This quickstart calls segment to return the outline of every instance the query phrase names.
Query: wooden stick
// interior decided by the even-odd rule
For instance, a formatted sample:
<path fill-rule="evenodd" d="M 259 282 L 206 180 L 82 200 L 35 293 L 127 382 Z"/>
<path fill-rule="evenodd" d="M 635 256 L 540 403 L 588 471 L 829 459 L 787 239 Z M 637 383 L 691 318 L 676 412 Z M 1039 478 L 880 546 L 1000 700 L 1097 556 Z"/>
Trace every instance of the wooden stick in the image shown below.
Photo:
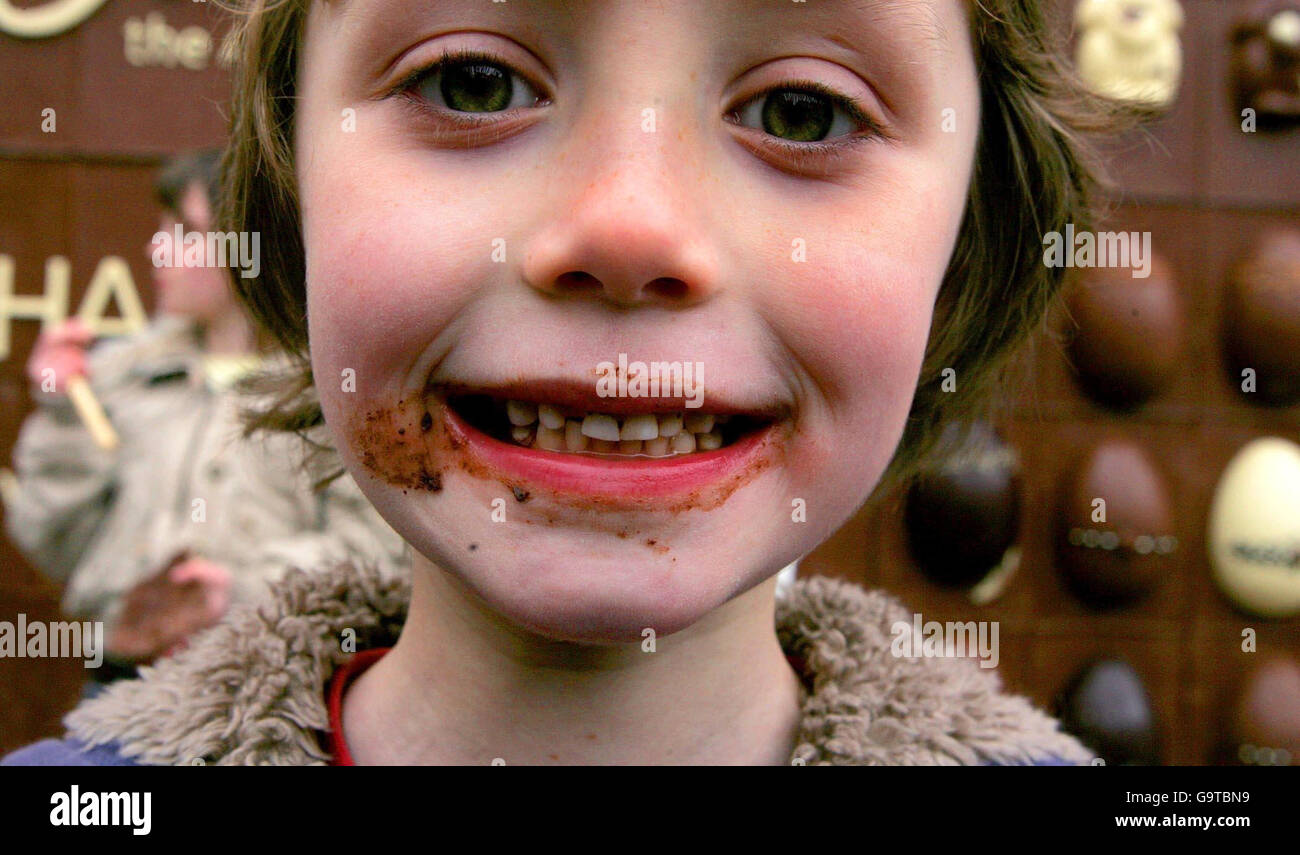
<path fill-rule="evenodd" d="M 21 489 L 20 483 L 14 472 L 7 468 L 0 468 L 0 500 L 7 506 L 12 506 L 18 502 Z"/>
<path fill-rule="evenodd" d="M 79 374 L 69 379 L 67 385 L 67 393 L 83 423 L 90 432 L 97 445 L 107 451 L 115 450 L 119 444 L 118 436 L 86 379 Z"/>

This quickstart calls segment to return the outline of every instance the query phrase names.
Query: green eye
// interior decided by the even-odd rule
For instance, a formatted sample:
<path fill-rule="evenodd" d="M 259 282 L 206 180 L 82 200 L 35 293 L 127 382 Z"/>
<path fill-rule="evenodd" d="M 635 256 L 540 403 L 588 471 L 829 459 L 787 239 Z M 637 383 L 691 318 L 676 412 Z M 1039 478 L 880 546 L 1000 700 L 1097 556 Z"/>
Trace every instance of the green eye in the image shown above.
<path fill-rule="evenodd" d="M 815 142 L 852 133 L 860 125 L 869 123 L 862 119 L 856 107 L 843 97 L 821 91 L 817 88 L 805 88 L 801 86 L 774 89 L 750 101 L 734 113 L 740 124 L 760 129 L 773 136 L 793 142 Z"/>
<path fill-rule="evenodd" d="M 533 106 L 541 99 L 529 83 L 506 65 L 489 57 L 472 54 L 457 56 L 449 55 L 420 74 L 410 87 L 416 94 L 436 106 L 456 112 L 471 113 L 493 113 L 521 107 Z"/>

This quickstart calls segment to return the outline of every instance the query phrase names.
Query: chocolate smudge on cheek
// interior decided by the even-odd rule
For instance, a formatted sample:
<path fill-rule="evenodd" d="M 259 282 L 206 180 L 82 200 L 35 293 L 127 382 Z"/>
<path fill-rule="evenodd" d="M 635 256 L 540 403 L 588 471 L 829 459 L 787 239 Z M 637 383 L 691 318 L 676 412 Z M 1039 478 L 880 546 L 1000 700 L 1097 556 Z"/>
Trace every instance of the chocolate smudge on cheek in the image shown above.
<path fill-rule="evenodd" d="M 378 406 L 359 412 L 351 421 L 348 432 L 354 453 L 369 472 L 388 483 L 404 489 L 435 493 L 442 491 L 442 471 L 436 465 L 437 456 L 431 454 L 427 438 L 416 439 L 408 435 L 415 424 L 420 424 L 423 434 L 432 428 L 432 416 L 424 409 L 422 400 L 403 398 L 392 406 Z"/>

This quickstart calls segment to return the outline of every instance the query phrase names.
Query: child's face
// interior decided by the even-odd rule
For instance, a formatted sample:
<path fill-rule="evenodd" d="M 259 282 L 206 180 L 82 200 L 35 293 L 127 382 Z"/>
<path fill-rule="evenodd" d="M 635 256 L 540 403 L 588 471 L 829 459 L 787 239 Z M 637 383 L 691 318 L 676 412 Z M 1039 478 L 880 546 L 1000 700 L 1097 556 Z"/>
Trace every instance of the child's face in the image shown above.
<path fill-rule="evenodd" d="M 855 511 L 877 483 L 902 434 L 927 342 L 935 299 L 955 241 L 971 175 L 979 117 L 978 90 L 964 7 L 960 1 L 778 3 L 611 0 L 498 4 L 480 1 L 342 0 L 312 5 L 300 61 L 295 132 L 313 365 L 323 409 L 351 472 L 390 524 L 424 555 L 513 622 L 557 638 L 626 641 L 682 629 L 812 549 Z M 501 403 L 476 410 L 466 393 L 560 405 L 580 425 L 586 414 L 661 415 L 654 427 L 671 433 L 670 412 L 731 415 L 720 434 L 724 446 L 677 456 L 643 442 L 639 456 L 606 457 L 552 450 L 557 434 L 519 431 L 540 448 L 517 445 Z M 630 362 L 675 361 L 703 366 L 703 406 L 688 409 L 686 398 L 601 397 L 598 366 L 622 355 Z M 411 75 L 465 50 L 490 55 L 490 60 L 452 59 L 420 80 Z M 808 91 L 811 83 L 858 106 L 864 123 L 839 101 Z"/>
<path fill-rule="evenodd" d="M 239 312 L 239 307 L 229 285 L 229 275 L 224 267 L 213 264 L 187 267 L 183 262 L 184 246 L 175 246 L 172 251 L 175 264 L 168 266 L 151 265 L 156 296 L 155 308 L 158 313 L 185 317 L 202 322 L 211 322 L 229 314 Z M 190 184 L 180 199 L 180 219 L 171 211 L 164 212 L 159 221 L 160 240 L 171 241 L 177 223 L 181 223 L 183 232 L 205 233 L 211 228 L 212 216 L 205 187 L 197 182 Z M 146 245 L 146 253 L 152 261 L 160 245 L 152 241 Z"/>

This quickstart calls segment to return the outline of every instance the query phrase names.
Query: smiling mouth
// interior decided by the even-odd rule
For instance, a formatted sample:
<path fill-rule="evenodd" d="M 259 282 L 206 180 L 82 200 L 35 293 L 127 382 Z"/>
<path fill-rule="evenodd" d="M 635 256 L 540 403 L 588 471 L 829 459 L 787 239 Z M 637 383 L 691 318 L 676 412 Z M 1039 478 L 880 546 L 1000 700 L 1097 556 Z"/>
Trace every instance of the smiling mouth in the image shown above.
<path fill-rule="evenodd" d="M 570 405 L 478 394 L 449 395 L 445 403 L 465 422 L 490 437 L 513 446 L 549 452 L 617 458 L 667 458 L 687 456 L 726 448 L 772 424 L 770 418 L 734 413 L 705 412 L 699 409 L 666 410 L 647 404 L 641 412 L 627 412 L 628 401 L 619 401 L 618 412 L 584 410 Z"/>

